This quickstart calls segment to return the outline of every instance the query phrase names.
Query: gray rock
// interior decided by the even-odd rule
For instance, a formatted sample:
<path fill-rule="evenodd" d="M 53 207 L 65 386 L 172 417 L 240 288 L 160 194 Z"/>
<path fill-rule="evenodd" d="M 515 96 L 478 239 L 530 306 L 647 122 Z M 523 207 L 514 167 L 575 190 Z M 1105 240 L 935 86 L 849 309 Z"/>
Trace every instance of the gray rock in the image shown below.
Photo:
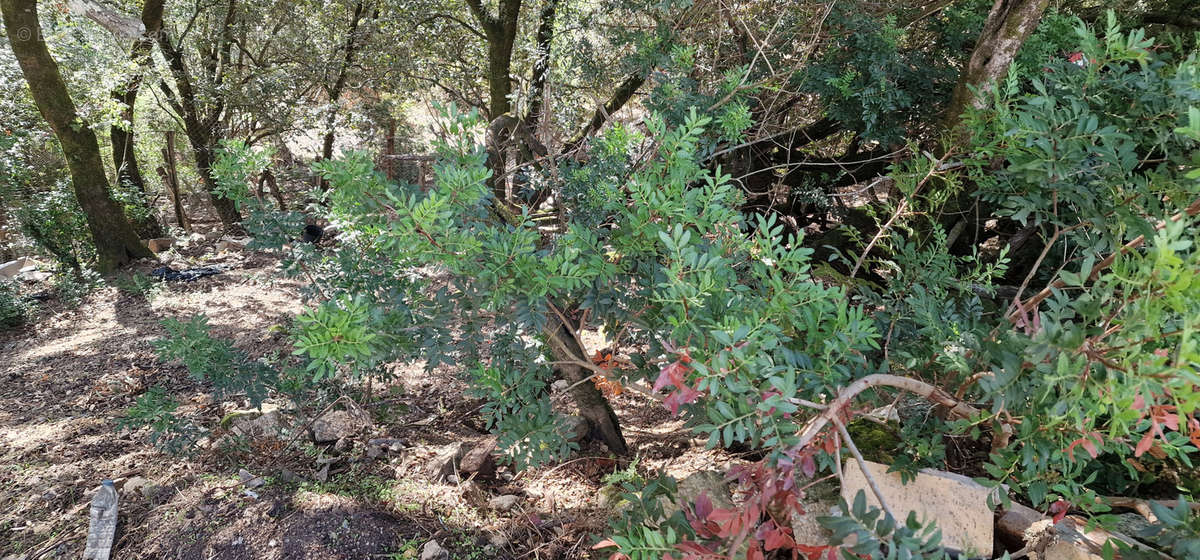
<path fill-rule="evenodd" d="M 343 438 L 352 437 L 370 425 L 369 419 L 363 413 L 341 410 L 335 410 L 327 413 L 312 422 L 312 437 L 314 442 L 319 443 L 333 442 Z"/>
<path fill-rule="evenodd" d="M 444 480 L 455 474 L 459 467 L 461 461 L 467 451 L 466 445 L 461 442 L 456 442 L 443 447 L 431 461 L 426 469 L 427 476 L 436 481 Z"/>
<path fill-rule="evenodd" d="M 150 251 L 156 254 L 170 249 L 174 244 L 176 240 L 170 237 L 166 237 L 162 238 L 157 238 L 145 240 L 145 242 Z"/>
<path fill-rule="evenodd" d="M 254 475 L 245 469 L 239 469 L 238 476 L 244 487 L 252 489 L 265 485 L 265 480 L 261 477 Z"/>
<path fill-rule="evenodd" d="M 801 503 L 804 514 L 793 514 L 791 518 L 791 526 L 793 530 L 793 536 L 797 543 L 810 546 L 823 546 L 829 544 L 833 534 L 817 522 L 818 517 L 834 515 L 838 514 L 838 488 L 834 482 L 824 482 L 813 485 L 807 489 Z"/>
<path fill-rule="evenodd" d="M 368 445 L 378 447 L 384 451 L 390 451 L 397 452 L 401 451 L 406 447 L 406 443 L 404 440 L 397 438 L 376 438 L 368 441 Z"/>
<path fill-rule="evenodd" d="M 267 438 L 278 438 L 282 428 L 279 411 L 274 409 L 268 409 L 268 405 L 264 405 L 264 411 L 236 411 L 226 415 L 231 432 L 240 436 L 254 439 Z"/>
<path fill-rule="evenodd" d="M 449 560 L 450 556 L 449 552 L 441 546 L 436 540 L 432 540 L 427 542 L 422 549 L 420 560 Z"/>
<path fill-rule="evenodd" d="M 521 500 L 520 496 L 512 495 L 504 495 L 491 498 L 488 502 L 488 508 L 501 512 L 507 512 L 512 510 L 517 507 Z"/>
<path fill-rule="evenodd" d="M 216 247 L 216 252 L 235 251 L 243 249 L 245 247 L 245 243 L 240 241 L 236 241 L 232 238 L 225 238 L 220 240 Z"/>
<path fill-rule="evenodd" d="M 0 264 L 0 277 L 9 278 L 13 278 L 23 269 L 27 267 L 30 260 L 28 257 L 22 257 L 15 260 Z"/>
<path fill-rule="evenodd" d="M 15 279 L 28 283 L 41 283 L 53 278 L 53 273 L 35 270 L 31 271 L 23 271 L 16 276 Z"/>
<path fill-rule="evenodd" d="M 149 479 L 139 476 L 133 476 L 125 481 L 121 488 L 121 493 L 125 495 L 136 494 L 140 494 L 144 495 L 148 488 L 152 488 L 154 485 Z"/>
<path fill-rule="evenodd" d="M 733 507 L 730 486 L 723 475 L 719 472 L 710 470 L 693 473 L 678 483 L 678 501 L 683 503 L 690 504 L 694 503 L 701 494 L 705 494 L 713 503 L 714 507 L 721 509 Z"/>
<path fill-rule="evenodd" d="M 560 379 L 555 381 L 551 384 L 551 388 L 552 392 L 559 393 L 566 391 L 570 384 L 567 380 Z"/>

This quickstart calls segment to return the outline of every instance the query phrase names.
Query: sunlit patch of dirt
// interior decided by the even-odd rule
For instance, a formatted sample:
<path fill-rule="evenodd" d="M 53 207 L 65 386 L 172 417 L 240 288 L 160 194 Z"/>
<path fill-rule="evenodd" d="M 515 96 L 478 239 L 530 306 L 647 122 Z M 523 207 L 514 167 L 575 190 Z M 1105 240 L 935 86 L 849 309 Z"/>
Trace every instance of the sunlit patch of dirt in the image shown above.
<path fill-rule="evenodd" d="M 88 504 L 101 478 L 113 478 L 121 489 L 121 527 L 112 557 L 126 559 L 367 559 L 410 553 L 431 539 L 463 558 L 591 558 L 591 545 L 605 533 L 614 505 L 601 502 L 605 476 L 629 467 L 634 457 L 615 458 L 599 443 L 586 441 L 578 452 L 561 463 L 516 473 L 503 464 L 498 477 L 433 482 L 424 473 L 441 446 L 459 442 L 475 447 L 489 438 L 477 399 L 469 397 L 460 366 L 440 366 L 428 373 L 422 363 L 391 365 L 390 376 L 352 384 L 349 395 L 373 418 L 373 425 L 337 452 L 332 444 L 312 445 L 299 425 L 319 413 L 334 397 L 312 403 L 275 402 L 299 438 L 237 441 L 219 423 L 231 410 L 248 408 L 248 402 L 213 403 L 202 386 L 179 365 L 159 363 L 152 342 L 164 335 L 163 319 L 207 314 L 214 333 L 255 357 L 290 353 L 287 337 L 272 325 L 288 326 L 301 308 L 300 283 L 275 278 L 275 260 L 260 253 L 214 253 L 201 246 L 170 256 L 174 267 L 225 263 L 230 271 L 188 283 L 158 285 L 143 294 L 108 287 L 97 290 L 76 310 L 53 306 L 31 327 L 0 337 L 0 500 L 0 555 L 35 553 L 41 560 L 80 557 L 87 529 Z M 656 401 L 630 390 L 611 400 L 643 474 L 660 471 L 682 478 L 698 470 L 725 470 L 738 457 L 707 449 Z M 214 431 L 209 441 L 190 456 L 169 456 L 148 444 L 146 430 L 122 429 L 117 423 L 137 398 L 156 385 L 164 386 L 181 405 L 176 412 Z M 366 444 L 372 437 L 403 440 L 403 450 L 369 458 Z M 269 483 L 248 493 L 237 481 L 239 467 L 264 476 Z M 487 500 L 500 495 L 520 496 L 519 506 L 508 512 L 492 511 Z M 569 413 L 570 399 L 558 393 L 554 404 Z M 589 333 L 589 346 L 604 345 L 600 333 Z M 158 264 L 146 263 L 134 270 L 145 275 Z M 140 479 L 142 490 L 125 487 Z"/>

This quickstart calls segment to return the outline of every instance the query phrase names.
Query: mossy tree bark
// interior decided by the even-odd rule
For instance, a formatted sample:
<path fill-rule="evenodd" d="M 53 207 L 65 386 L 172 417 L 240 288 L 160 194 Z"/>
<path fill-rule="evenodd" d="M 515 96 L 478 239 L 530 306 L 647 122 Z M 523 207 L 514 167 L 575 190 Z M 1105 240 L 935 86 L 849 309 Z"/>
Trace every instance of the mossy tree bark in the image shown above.
<path fill-rule="evenodd" d="M 145 34 L 133 42 L 130 52 L 130 59 L 138 66 L 138 70 L 113 92 L 112 96 L 122 107 L 121 119 L 125 124 L 121 126 L 114 125 L 109 128 L 113 158 L 118 184 L 138 190 L 149 207 L 150 201 L 143 177 L 134 151 L 135 139 L 133 128 L 134 109 L 143 76 L 142 71 L 151 65 L 151 52 L 155 37 L 161 30 L 162 25 L 164 0 L 147 0 L 144 5 L 141 18 L 145 28 Z M 152 212 L 142 219 L 135 220 L 135 227 L 143 238 L 158 238 L 164 235 L 163 229 Z"/>
<path fill-rule="evenodd" d="M 967 64 L 963 69 L 947 110 L 945 123 L 948 130 L 956 130 L 961 122 L 962 115 L 969 107 L 982 108 L 986 102 L 988 93 L 997 81 L 1003 79 L 1022 45 L 1038 24 L 1050 0 L 995 0 Z"/>
<path fill-rule="evenodd" d="M 98 267 L 101 272 L 109 272 L 137 258 L 152 256 L 149 250 L 142 245 L 133 224 L 128 220 L 119 204 L 112 198 L 96 135 L 79 116 L 58 68 L 42 37 L 35 0 L 0 0 L 0 8 L 9 42 L 39 110 L 57 137 L 67 161 L 75 195 L 85 215 L 97 253 Z"/>
<path fill-rule="evenodd" d="M 960 76 L 945 115 L 944 127 L 950 134 L 952 144 L 946 147 L 947 150 L 968 146 L 972 140 L 970 134 L 962 125 L 962 115 L 970 108 L 980 109 L 984 107 L 995 84 L 1004 79 L 1021 46 L 1038 25 L 1049 0 L 995 0 L 972 53 Z M 942 227 L 948 232 L 947 244 L 957 255 L 972 250 L 967 240 L 975 240 L 983 229 L 982 219 L 992 214 L 987 208 L 971 208 L 984 202 L 977 197 L 975 188 L 965 188 L 949 201 L 943 213 Z"/>
<path fill-rule="evenodd" d="M 483 31 L 488 50 L 488 68 L 486 74 L 489 92 L 488 117 L 493 123 L 502 118 L 511 118 L 511 58 L 519 26 L 519 18 L 522 0 L 499 0 L 498 12 L 494 15 L 478 0 L 466 0 L 467 5 Z M 508 195 L 503 178 L 507 162 L 504 147 L 508 142 L 511 131 L 508 127 L 494 126 L 492 128 L 503 133 L 490 139 L 491 143 L 500 149 L 489 149 L 487 164 L 493 175 L 487 180 L 497 200 L 508 205 Z"/>

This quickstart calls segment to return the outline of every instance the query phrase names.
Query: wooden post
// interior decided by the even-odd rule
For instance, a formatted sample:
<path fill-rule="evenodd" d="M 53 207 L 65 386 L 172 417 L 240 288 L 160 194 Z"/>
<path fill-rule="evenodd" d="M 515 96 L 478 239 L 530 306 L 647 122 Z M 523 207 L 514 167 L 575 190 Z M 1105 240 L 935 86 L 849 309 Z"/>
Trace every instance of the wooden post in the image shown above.
<path fill-rule="evenodd" d="M 384 170 L 386 175 L 389 180 L 395 180 L 394 165 L 392 158 L 388 157 L 394 155 L 395 151 L 395 134 L 397 126 L 394 118 L 389 117 L 387 135 L 385 140 L 384 157 Z"/>
<path fill-rule="evenodd" d="M 186 215 L 182 202 L 176 167 L 175 141 L 176 131 L 166 131 L 166 146 L 162 151 L 165 167 L 159 167 L 157 170 L 166 187 L 175 211 L 177 224 L 189 233 L 193 232 L 191 224 Z"/>
<path fill-rule="evenodd" d="M 0 262 L 10 260 L 10 252 L 7 246 L 8 239 L 10 235 L 8 229 L 8 211 L 2 200 L 0 202 Z"/>

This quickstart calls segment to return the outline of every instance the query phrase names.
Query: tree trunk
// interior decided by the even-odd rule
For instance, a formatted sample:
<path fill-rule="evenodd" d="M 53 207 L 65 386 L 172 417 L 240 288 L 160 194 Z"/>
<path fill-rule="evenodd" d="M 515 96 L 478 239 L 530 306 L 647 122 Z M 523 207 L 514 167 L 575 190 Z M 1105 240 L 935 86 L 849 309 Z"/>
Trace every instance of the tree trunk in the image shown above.
<path fill-rule="evenodd" d="M 946 128 L 953 131 L 959 127 L 962 115 L 969 107 L 982 108 L 987 100 L 987 94 L 996 82 L 1004 78 L 1011 64 L 1024 42 L 1037 26 L 1049 0 L 995 0 L 972 54 L 961 74 L 946 114 Z M 959 142 L 970 141 L 960 135 Z"/>
<path fill-rule="evenodd" d="M 529 95 L 527 114 L 524 119 L 528 127 L 536 136 L 539 123 L 543 120 L 545 91 L 548 79 L 557 8 L 560 0 L 548 0 L 542 9 L 539 18 L 539 25 L 536 38 L 537 44 L 537 58 L 535 59 Z"/>
<path fill-rule="evenodd" d="M 344 57 L 339 72 L 333 85 L 329 92 L 330 109 L 326 121 L 326 133 L 323 138 L 321 160 L 332 160 L 335 135 L 334 128 L 336 122 L 337 106 L 346 83 L 349 71 L 354 59 L 357 48 L 356 38 L 363 13 L 363 2 L 360 0 L 356 3 L 346 38 Z M 329 188 L 328 180 L 322 177 L 320 181 L 320 187 L 323 191 Z"/>
<path fill-rule="evenodd" d="M 613 113 L 617 111 L 627 103 L 644 83 L 649 73 L 649 69 L 629 76 L 618 86 L 611 97 L 603 106 L 596 109 L 591 119 L 565 143 L 559 153 L 566 154 L 582 147 L 589 137 L 600 129 Z"/>
<path fill-rule="evenodd" d="M 130 52 L 130 59 L 139 66 L 139 70 L 129 78 L 123 86 L 117 88 L 113 93 L 113 98 L 123 107 L 121 118 L 129 126 L 128 130 L 116 125 L 110 126 L 110 135 L 114 165 L 118 184 L 135 189 L 142 194 L 142 199 L 147 206 L 152 208 L 151 201 L 134 152 L 135 142 L 133 128 L 134 108 L 142 80 L 142 70 L 150 66 L 152 60 L 150 56 L 155 35 L 161 31 L 164 0 L 147 0 L 143 6 L 142 21 L 146 30 L 144 35 L 133 43 Z M 135 226 L 142 238 L 157 238 L 165 236 L 162 228 L 152 210 L 143 219 L 135 220 Z"/>
<path fill-rule="evenodd" d="M 220 220 L 225 228 L 235 228 L 242 218 L 234 202 L 217 194 L 215 181 L 211 175 L 211 169 L 219 136 L 218 132 L 225 106 L 225 99 L 217 94 L 203 105 L 192 85 L 192 79 L 187 67 L 180 45 L 174 45 L 165 30 L 157 34 L 159 47 L 170 68 L 178 90 L 178 94 L 164 83 L 159 83 L 168 103 L 184 123 L 185 132 L 192 147 L 198 173 Z M 236 17 L 237 0 L 230 0 L 223 24 L 220 43 L 217 48 L 202 49 L 203 65 L 214 88 L 219 90 L 224 81 L 224 72 L 229 65 L 230 52 L 233 41 L 232 32 Z"/>
<path fill-rule="evenodd" d="M 962 127 L 962 116 L 969 108 L 980 109 L 986 106 L 991 92 L 997 82 L 1004 79 L 1021 46 L 1037 26 L 1049 0 L 995 0 L 972 54 L 962 71 L 945 116 L 944 127 L 950 134 L 952 145 L 943 148 L 947 150 L 970 145 L 971 139 L 969 132 Z M 949 240 L 948 247 L 953 254 L 964 254 L 971 249 L 964 240 L 977 237 L 991 211 L 973 188 L 966 188 L 950 199 L 944 207 L 940 226 L 947 232 L 958 232 Z M 962 232 L 971 232 L 970 236 L 962 237 Z"/>
<path fill-rule="evenodd" d="M 195 138 L 190 132 L 188 136 L 193 148 L 193 152 L 197 171 L 201 178 L 205 189 L 223 225 L 227 228 L 235 227 L 242 219 L 234 201 L 219 195 L 216 183 L 211 173 L 211 169 L 215 159 L 215 142 L 212 138 L 202 135 Z"/>
<path fill-rule="evenodd" d="M 493 15 L 477 0 L 466 0 L 469 8 L 484 31 L 488 49 L 488 69 L 485 76 L 489 88 L 488 119 L 495 125 L 499 119 L 511 117 L 511 58 L 519 23 L 519 16 L 522 0 L 500 0 L 497 14 Z M 487 183 L 500 204 L 507 205 L 509 197 L 503 177 L 507 166 L 505 147 L 508 142 L 508 129 L 500 127 L 502 134 L 491 139 L 499 149 L 489 150 L 487 166 L 493 172 Z"/>
<path fill-rule="evenodd" d="M 179 183 L 176 165 L 176 154 L 175 131 L 165 131 L 165 138 L 166 145 L 161 151 L 164 163 L 164 167 L 159 167 L 158 171 L 170 196 L 178 226 L 191 234 L 193 230 L 190 221 L 187 217 L 182 201 L 182 194 Z"/>
<path fill-rule="evenodd" d="M 68 164 L 76 197 L 85 214 L 97 253 L 98 267 L 101 272 L 109 272 L 137 258 L 152 256 L 151 251 L 142 245 L 134 227 L 126 217 L 120 205 L 112 198 L 95 133 L 85 125 L 79 126 L 80 118 L 58 69 L 42 38 L 35 0 L 0 0 L 0 7 L 9 41 L 40 112 L 55 133 Z"/>
<path fill-rule="evenodd" d="M 579 409 L 580 413 L 589 423 L 590 427 L 613 453 L 620 455 L 628 455 L 629 448 L 621 432 L 618 420 L 606 398 L 588 378 L 592 375 L 590 371 L 580 366 L 564 363 L 555 367 L 563 378 L 572 384 L 571 395 Z M 572 333 L 571 327 L 564 324 L 555 315 L 547 318 L 546 333 L 552 355 L 556 362 L 566 362 L 587 359 L 583 348 L 581 348 Z"/>
<path fill-rule="evenodd" d="M 0 262 L 5 262 L 9 260 L 14 256 L 8 245 L 9 239 L 11 234 L 8 229 L 8 210 L 4 199 L 0 198 Z"/>

